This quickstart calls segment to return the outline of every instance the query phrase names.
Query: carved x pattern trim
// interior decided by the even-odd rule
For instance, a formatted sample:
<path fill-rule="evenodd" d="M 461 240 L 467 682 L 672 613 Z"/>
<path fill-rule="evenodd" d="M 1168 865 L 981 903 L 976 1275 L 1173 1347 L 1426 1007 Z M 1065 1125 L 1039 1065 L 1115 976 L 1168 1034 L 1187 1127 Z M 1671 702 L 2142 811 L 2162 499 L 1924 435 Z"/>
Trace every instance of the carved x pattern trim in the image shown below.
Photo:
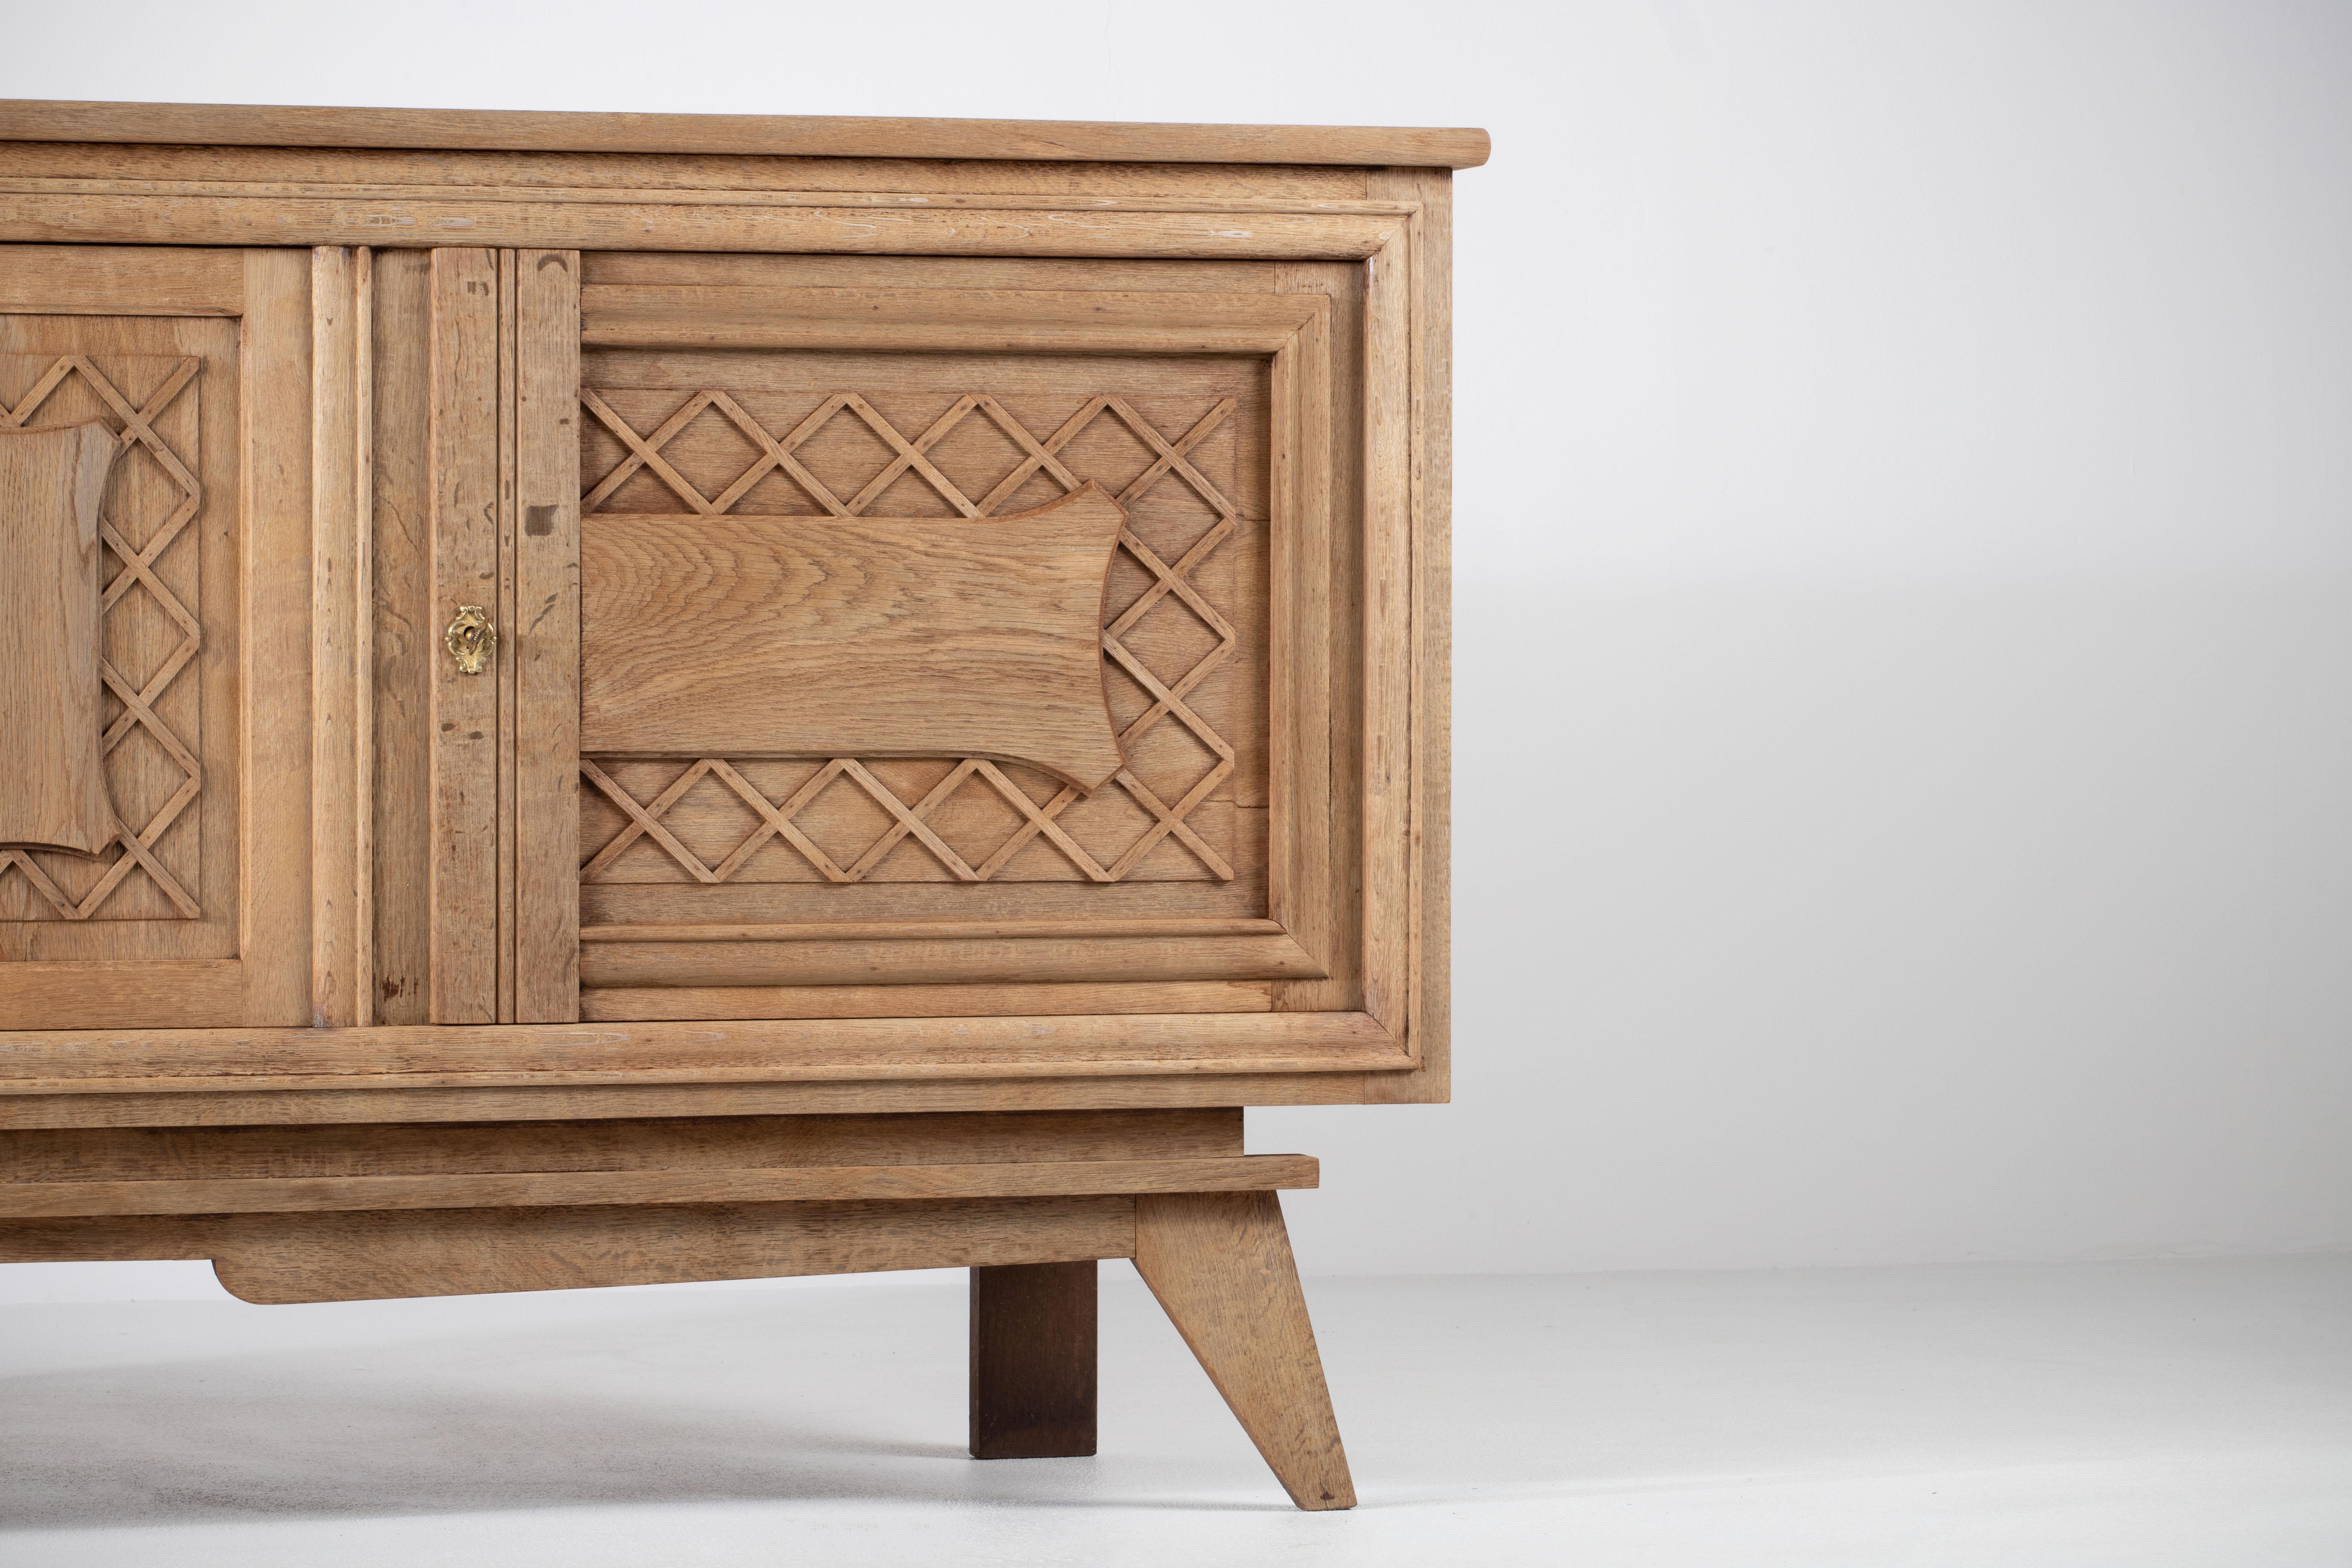
<path fill-rule="evenodd" d="M 181 492 L 181 498 L 142 546 L 131 546 L 114 518 L 100 516 L 100 538 L 123 566 L 101 589 L 101 615 L 111 612 L 135 586 L 144 592 L 182 632 L 182 639 L 139 687 L 101 654 L 99 675 L 123 707 L 103 733 L 103 749 L 110 756 L 135 728 L 144 729 L 185 775 L 181 784 L 136 832 L 117 819 L 115 841 L 125 850 L 79 900 L 68 895 L 24 850 L 0 850 L 0 875 L 17 869 L 60 920 L 85 921 L 93 917 L 135 868 L 147 875 L 185 919 L 201 916 L 198 901 L 158 858 L 153 847 L 202 790 L 203 763 L 156 713 L 154 705 L 203 647 L 201 621 L 157 575 L 154 565 L 202 510 L 202 482 L 154 429 L 154 423 L 197 377 L 201 360 L 184 357 L 143 405 L 135 406 L 86 355 L 59 356 L 13 409 L 0 404 L 0 427 L 21 428 L 70 377 L 78 374 L 121 423 L 119 441 L 144 448 Z"/>
<path fill-rule="evenodd" d="M 854 392 L 831 394 L 781 437 L 769 431 L 724 390 L 696 390 L 649 435 L 640 434 L 595 391 L 583 389 L 582 405 L 622 443 L 626 455 L 583 496 L 583 511 L 594 511 L 640 471 L 651 471 L 698 515 L 725 514 L 770 473 L 783 472 L 831 516 L 858 517 L 907 472 L 914 471 L 964 518 L 992 516 L 1041 472 L 1067 492 L 1085 485 L 1059 456 L 1098 417 L 1113 416 L 1149 448 L 1153 459 L 1116 498 L 1128 509 L 1172 475 L 1213 510 L 1216 521 L 1172 563 L 1128 528 L 1118 542 L 1152 579 L 1142 594 L 1103 628 L 1103 651 L 1152 699 L 1118 737 L 1126 752 L 1171 718 L 1206 746 L 1215 760 L 1171 805 L 1125 767 L 1113 778 L 1150 817 L 1150 826 L 1108 866 L 1081 847 L 1056 821 L 1081 795 L 1066 785 L 1041 807 L 985 759 L 965 758 L 920 803 L 906 803 L 854 759 L 831 759 L 786 802 L 771 802 L 722 759 L 698 759 L 650 802 L 638 803 L 605 773 L 583 760 L 583 774 L 630 820 L 583 868 L 583 880 L 594 880 L 641 837 L 650 837 L 701 883 L 725 882 L 771 837 L 781 837 L 832 882 L 856 882 L 905 837 L 912 835 L 959 880 L 986 881 L 1040 834 L 1093 882 L 1120 881 L 1166 838 L 1173 837 L 1220 880 L 1232 880 L 1234 869 L 1185 820 L 1234 772 L 1235 750 L 1186 699 L 1234 649 L 1239 634 L 1192 581 L 1196 571 L 1238 527 L 1239 510 L 1188 457 L 1234 413 L 1238 400 L 1223 396 L 1180 436 L 1171 440 L 1125 398 L 1105 394 L 1090 397 L 1049 435 L 1040 439 L 990 395 L 966 394 L 911 439 Z M 793 816 L 845 773 L 895 818 L 890 829 L 846 868 L 837 865 L 793 825 Z M 715 773 L 763 820 L 742 845 L 712 867 L 661 827 L 661 818 L 697 782 Z M 975 775 L 995 789 L 1024 819 L 1010 838 L 975 866 L 945 844 L 927 826 L 928 816 Z M 712 409 L 751 439 L 760 456 L 716 496 L 707 496 L 661 457 L 662 447 Z M 891 458 L 845 501 L 796 459 L 796 450 L 844 413 L 857 418 L 892 450 Z M 976 501 L 930 462 L 927 453 L 975 413 L 989 420 L 1022 450 L 1020 461 Z M 1150 669 L 1123 639 L 1152 609 L 1172 595 L 1218 639 L 1212 648 L 1171 681 Z"/>

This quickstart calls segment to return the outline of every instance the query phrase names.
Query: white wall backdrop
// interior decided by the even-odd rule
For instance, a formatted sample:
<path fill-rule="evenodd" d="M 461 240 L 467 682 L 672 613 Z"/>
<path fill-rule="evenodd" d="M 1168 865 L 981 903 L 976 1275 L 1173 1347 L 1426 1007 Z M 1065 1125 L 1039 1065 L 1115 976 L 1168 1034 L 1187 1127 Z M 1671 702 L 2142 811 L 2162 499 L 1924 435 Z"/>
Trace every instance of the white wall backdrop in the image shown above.
<path fill-rule="evenodd" d="M 1552 4 L 902 0 L 891 7 L 711 0 L 686 8 L 429 0 L 388 10 L 131 0 L 98 10 L 11 2 L 0 97 L 1486 125 L 1496 154 L 1459 181 L 1457 1100 L 1452 1107 L 1255 1112 L 1253 1146 L 1325 1154 L 1326 1190 L 1290 1201 L 1303 1261 L 1319 1272 L 1704 1268 L 2352 1247 L 2352 6 L 2274 0 L 1573 0 Z M 168 1274 L 119 1265 L 73 1289 L 158 1288 Z"/>

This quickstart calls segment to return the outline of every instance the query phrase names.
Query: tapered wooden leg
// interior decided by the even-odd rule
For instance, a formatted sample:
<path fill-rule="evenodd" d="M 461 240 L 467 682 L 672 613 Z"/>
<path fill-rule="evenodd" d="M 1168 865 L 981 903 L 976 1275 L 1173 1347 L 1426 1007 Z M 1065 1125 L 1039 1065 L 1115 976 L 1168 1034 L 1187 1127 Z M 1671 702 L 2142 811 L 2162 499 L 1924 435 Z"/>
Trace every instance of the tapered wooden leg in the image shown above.
<path fill-rule="evenodd" d="M 1263 1192 L 1143 1195 L 1137 1198 L 1136 1267 L 1296 1504 L 1307 1511 L 1351 1508 L 1356 1499 L 1276 1194 Z"/>
<path fill-rule="evenodd" d="M 971 1269 L 970 1451 L 980 1459 L 1094 1456 L 1097 1451 L 1097 1263 L 1090 1261 L 979 1267 Z"/>

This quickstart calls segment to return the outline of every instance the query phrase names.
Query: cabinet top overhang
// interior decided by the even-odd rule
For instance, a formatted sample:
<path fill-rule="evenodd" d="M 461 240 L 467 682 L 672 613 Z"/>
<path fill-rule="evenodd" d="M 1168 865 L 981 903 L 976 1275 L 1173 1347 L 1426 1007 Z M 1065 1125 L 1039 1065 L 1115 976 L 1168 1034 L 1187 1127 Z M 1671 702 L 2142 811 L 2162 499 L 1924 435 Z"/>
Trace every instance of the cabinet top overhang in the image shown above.
<path fill-rule="evenodd" d="M 0 141 L 510 152 L 652 153 L 1016 161 L 1474 167 L 1487 161 L 1490 138 L 1477 129 L 1234 125 L 1029 121 L 173 104 L 0 100 Z"/>

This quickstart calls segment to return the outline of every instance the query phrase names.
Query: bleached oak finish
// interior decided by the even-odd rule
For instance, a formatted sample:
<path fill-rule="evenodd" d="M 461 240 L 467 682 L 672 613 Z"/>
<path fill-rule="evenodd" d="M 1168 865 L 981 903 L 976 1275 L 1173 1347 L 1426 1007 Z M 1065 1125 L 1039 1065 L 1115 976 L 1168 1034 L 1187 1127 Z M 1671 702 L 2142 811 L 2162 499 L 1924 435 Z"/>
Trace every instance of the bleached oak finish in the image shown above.
<path fill-rule="evenodd" d="M 372 459 L 373 452 L 371 253 L 364 248 L 325 247 L 314 252 L 312 267 L 311 702 L 312 1020 L 319 1026 L 351 1026 L 373 1022 L 373 960 L 372 812 L 373 713 Z"/>
<path fill-rule="evenodd" d="M 577 249 L 1091 257 L 1145 255 L 1206 258 L 1366 259 L 1401 241 L 1400 214 L 1377 204 L 1227 204 L 1210 198 L 1161 205 L 1138 199 L 1108 211 L 1097 203 L 1042 197 L 975 205 L 929 202 L 911 206 L 885 192 L 870 202 L 844 201 L 838 193 L 766 195 L 748 202 L 715 193 L 664 193 L 665 200 L 625 191 L 532 192 L 527 200 L 498 199 L 469 189 L 403 188 L 380 194 L 336 192 L 331 186 L 284 192 L 139 186 L 126 182 L 0 180 L 0 239 L 43 244 L 136 244 L 166 217 L 190 244 L 212 246 L 383 244 L 391 238 L 516 247 L 532 243 Z"/>
<path fill-rule="evenodd" d="M 1130 1256 L 1135 1244 L 1134 1197 L 1087 1197 L 446 1210 L 207 1216 L 139 1216 L 0 1222 L 0 1261 L 210 1258 L 224 1287 L 248 1303 L 279 1304 L 1066 1261 Z"/>
<path fill-rule="evenodd" d="M 64 1182 L 0 1184 L 0 1219 L 86 1215 L 261 1213 L 759 1202 L 1060 1196 L 1108 1193 L 1219 1192 L 1309 1187 L 1316 1184 L 1316 1162 L 1300 1156 L 1269 1155 L 1193 1161 L 1058 1161 L 1043 1163 L 937 1164 L 836 1168 L 367 1176 L 188 1181 Z"/>
<path fill-rule="evenodd" d="M 511 657 L 512 627 L 499 593 L 500 466 L 498 257 L 492 250 L 447 248 L 432 253 L 430 396 L 432 601 L 425 634 L 436 645 L 427 656 L 431 674 L 431 1009 L 434 1023 L 469 1024 L 499 1022 L 498 987 L 499 673 Z M 501 637 L 488 674 L 467 674 L 437 647 L 442 630 L 466 605 L 488 606 Z"/>
<path fill-rule="evenodd" d="M 100 752 L 100 505 L 119 446 L 111 430 L 96 422 L 37 431 L 0 428 L 0 736 L 5 736 L 9 760 L 0 780 L 0 847 L 51 848 L 94 856 L 116 837 Z"/>
<path fill-rule="evenodd" d="M 0 1033 L 0 1096 L 356 1088 L 509 1087 L 599 1083 L 748 1082 L 823 1079 L 1087 1076 L 1230 1071 L 1372 1070 L 1402 1065 L 1394 1039 L 1362 1014 L 1229 1014 L 734 1021 L 723 1026 L 667 1022 L 593 1026 L 381 1026 L 364 1029 L 220 1029 L 186 1031 Z"/>
<path fill-rule="evenodd" d="M 826 1081 L 793 1079 L 760 1083 L 601 1083 L 587 1085 L 449 1086 L 246 1089 L 220 1083 L 197 1095 L 114 1084 L 91 1093 L 0 1094 L 0 1129 L 68 1129 L 110 1127 L 200 1128 L 308 1125 L 347 1127 L 381 1124 L 392 1118 L 438 1125 L 495 1121 L 622 1120 L 662 1116 L 826 1115 L 1079 1110 L 1093 1114 L 1133 1109 L 1370 1103 L 1373 1087 L 1402 1077 L 1397 1068 L 1325 1068 L 1300 1070 L 1166 1072 L 1068 1077 L 897 1079 L 888 1076 Z"/>
<path fill-rule="evenodd" d="M 1242 1112 L 1231 1110 L 899 1115 L 667 1117 L 625 1121 L 474 1121 L 463 1124 L 397 1123 L 359 1128 L 316 1125 L 252 1126 L 205 1129 L 83 1128 L 11 1131 L 0 1136 L 0 1183 L 159 1180 L 189 1181 L 571 1172 L 742 1171 L 750 1169 L 1003 1163 L 1224 1160 L 1243 1152 Z"/>
<path fill-rule="evenodd" d="M 1344 1510 L 1355 1506 L 1356 1498 L 1279 1205 L 1273 1192 L 1147 1196 L 1137 1199 L 1135 1265 L 1295 1503 L 1304 1510 Z"/>
<path fill-rule="evenodd" d="M 579 1017 L 579 769 L 582 703 L 582 562 L 577 478 L 580 407 L 579 256 L 573 251 L 524 250 L 514 258 L 514 490 L 512 648 L 513 698 L 508 726 L 512 734 L 514 883 L 511 1018 L 519 1022 L 564 1022 Z"/>
<path fill-rule="evenodd" d="M 602 753 L 923 757 L 945 754 L 1032 763 L 1086 792 L 1100 787 L 1125 762 L 1104 693 L 1099 633 L 1109 565 L 1127 516 L 1100 487 L 1092 485 L 1034 510 L 965 521 L 597 515 L 583 529 L 580 748 Z"/>
<path fill-rule="evenodd" d="M 23 246 L 11 249 L 8 266 L 0 268 L 0 313 L 236 317 L 244 313 L 245 256 L 241 251 L 185 248 L 122 250 L 70 246 L 48 247 Z"/>
<path fill-rule="evenodd" d="M 371 268 L 372 482 L 369 506 L 372 603 L 370 877 L 372 891 L 373 1021 L 383 1024 L 419 1024 L 430 1017 L 432 878 L 417 870 L 433 863 L 432 706 L 436 660 L 445 658 L 432 573 L 431 376 L 433 266 L 431 252 L 386 250 L 374 253 Z"/>
<path fill-rule="evenodd" d="M 68 1021 L 102 1028 L 299 1023 L 310 1017 L 310 737 L 311 315 L 308 254 L 0 247 L 0 424 L 26 429 L 99 422 L 121 438 L 100 511 L 100 743 L 117 831 L 97 857 L 0 849 L 0 1026 L 44 1027 Z"/>
<path fill-rule="evenodd" d="M 1487 157 L 1488 138 L 1484 131 L 835 117 L 800 117 L 112 103 L 62 100 L 0 100 L 0 139 L 18 141 L 221 144 L 285 147 L 430 148 L 778 154 L 849 157 L 1474 166 Z"/>
<path fill-rule="evenodd" d="M 1091 1447 L 1091 1260 L 1132 1255 L 1297 1502 L 1318 1510 L 1353 1500 L 1274 1191 L 1316 1179 L 1306 1158 L 1243 1154 L 1238 1105 L 1438 1100 L 1447 1094 L 1445 680 L 1449 170 L 1485 156 L 1482 133 L 0 104 L 0 426 L 100 424 L 121 447 L 99 524 L 96 727 L 113 839 L 96 856 L 0 848 L 0 1258 L 204 1257 L 248 1300 L 289 1301 L 912 1267 L 973 1267 L 974 1453 L 1078 1453 Z M 475 676 L 444 647 L 459 607 L 497 631 Z"/>

